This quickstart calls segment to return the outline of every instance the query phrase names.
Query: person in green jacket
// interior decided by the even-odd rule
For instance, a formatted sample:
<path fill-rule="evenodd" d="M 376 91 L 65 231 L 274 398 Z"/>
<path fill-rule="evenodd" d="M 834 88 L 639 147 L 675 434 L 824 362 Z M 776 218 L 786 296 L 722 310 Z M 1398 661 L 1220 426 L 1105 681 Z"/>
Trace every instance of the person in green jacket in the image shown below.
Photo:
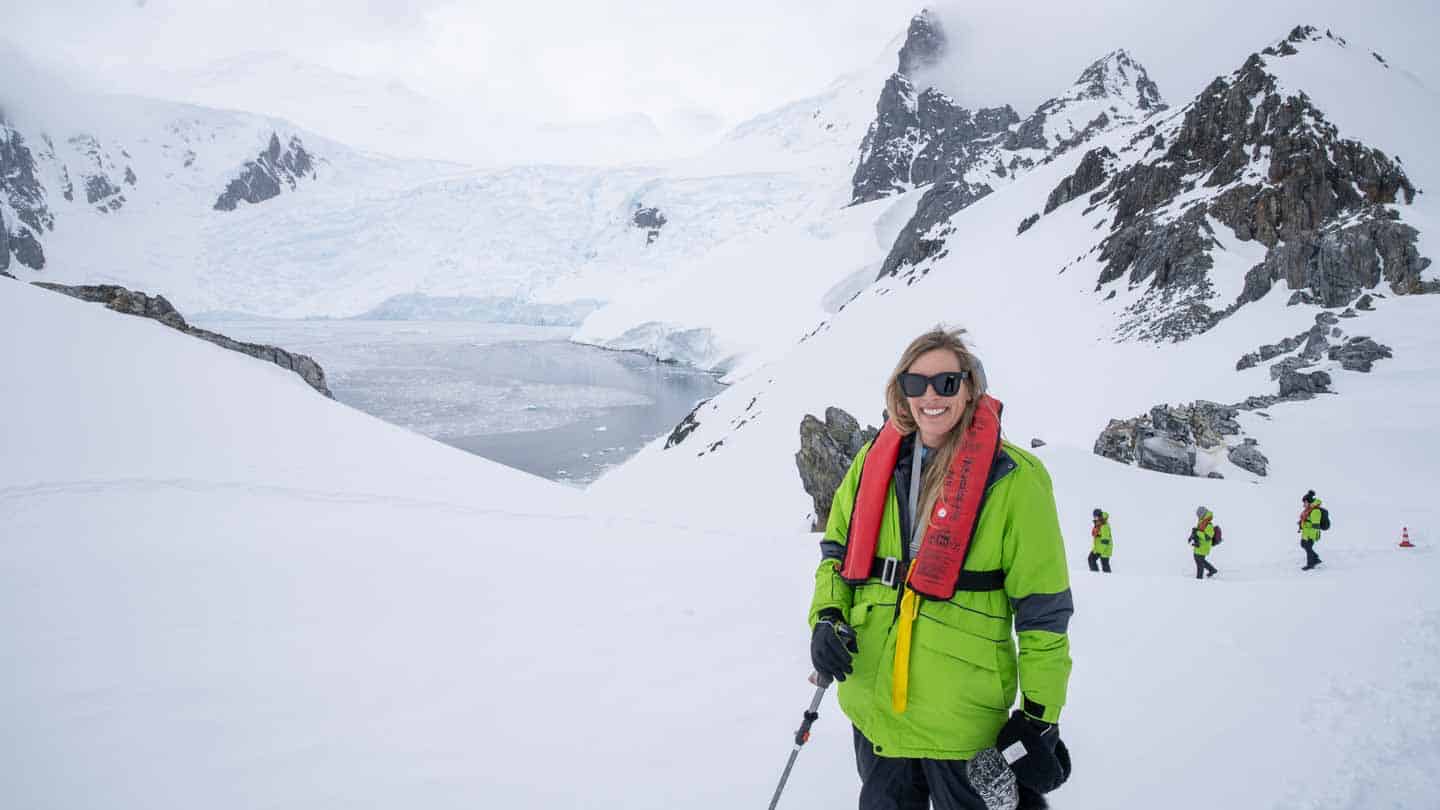
<path fill-rule="evenodd" d="M 936 810 L 1044 807 L 1044 795 L 1069 777 L 1069 757 L 1056 725 L 1066 700 L 1071 664 L 1068 624 L 1073 608 L 1065 553 L 1050 477 L 1038 458 L 1008 442 L 998 442 L 983 485 L 983 499 L 952 597 L 944 601 L 918 595 L 912 561 L 934 550 L 932 528 L 947 513 L 939 499 L 972 469 L 973 450 L 967 436 L 983 396 L 997 433 L 999 405 L 987 397 L 983 367 L 962 341 L 963 330 L 936 328 L 914 340 L 905 350 L 884 389 L 888 416 L 902 438 L 893 470 L 868 490 L 884 497 L 872 561 L 860 560 L 870 575 L 848 580 L 842 575 L 858 499 L 862 504 L 862 472 L 877 440 L 863 446 L 836 491 L 823 539 L 810 612 L 812 662 L 817 672 L 837 679 L 839 704 L 852 723 L 863 810 L 923 808 L 929 800 Z M 1012 711 L 1019 690 L 1021 706 Z"/>
<path fill-rule="evenodd" d="M 1092 537 L 1092 550 L 1087 559 L 1089 570 L 1094 571 L 1102 570 L 1106 573 L 1111 573 L 1110 561 L 1113 549 L 1112 532 L 1107 513 L 1096 507 L 1092 514 L 1093 521 L 1091 533 Z"/>
<path fill-rule="evenodd" d="M 1314 550 L 1314 544 L 1319 541 L 1322 531 L 1320 527 L 1322 520 L 1321 502 L 1312 489 L 1301 498 L 1303 507 L 1299 519 L 1299 529 L 1301 536 L 1301 546 L 1306 554 L 1306 563 L 1301 570 L 1311 570 L 1323 562 Z"/>
<path fill-rule="evenodd" d="M 1191 530 L 1189 542 L 1193 549 L 1194 560 L 1196 567 L 1196 578 L 1200 579 L 1214 576 L 1218 571 L 1207 559 L 1215 541 L 1216 530 L 1213 513 L 1204 506 L 1199 506 L 1196 511 L 1197 525 Z"/>

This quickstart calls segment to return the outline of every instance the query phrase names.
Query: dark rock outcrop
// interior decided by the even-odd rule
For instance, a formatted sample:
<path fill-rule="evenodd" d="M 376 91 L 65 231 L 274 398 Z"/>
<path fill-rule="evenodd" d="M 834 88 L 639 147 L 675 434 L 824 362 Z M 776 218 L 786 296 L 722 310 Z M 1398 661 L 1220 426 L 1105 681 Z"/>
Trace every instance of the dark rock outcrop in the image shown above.
<path fill-rule="evenodd" d="M 253 204 L 272 199 L 282 193 L 284 186 L 294 190 L 302 178 L 315 178 L 315 161 L 297 136 L 292 136 L 283 151 L 277 134 L 273 132 L 267 147 L 256 160 L 245 163 L 238 177 L 232 180 L 213 206 L 217 211 L 234 211 L 241 201 Z"/>
<path fill-rule="evenodd" d="M 1440 292 L 1440 284 L 1422 281 L 1420 275 L 1432 264 L 1430 259 L 1419 255 L 1417 244 L 1419 233 L 1414 227 L 1388 219 L 1384 209 L 1371 209 L 1362 214 L 1360 222 L 1319 231 L 1299 233 L 1269 250 L 1264 261 L 1246 273 L 1244 288 L 1236 305 L 1259 300 L 1280 280 L 1290 288 L 1307 293 L 1306 300 L 1328 307 L 1342 307 L 1358 300 L 1362 291 L 1385 282 L 1396 295 Z"/>
<path fill-rule="evenodd" d="M 935 67 L 944 58 L 947 47 L 947 41 L 937 19 L 927 10 L 923 10 L 911 18 L 906 39 L 899 53 L 897 72 L 907 76 L 913 76 L 922 70 Z"/>
<path fill-rule="evenodd" d="M 78 173 L 88 203 L 101 213 L 108 213 L 120 210 L 128 201 L 120 188 L 121 184 L 136 185 L 136 178 L 132 168 L 127 165 L 122 172 L 111 154 L 95 137 L 85 134 L 79 134 L 68 138 L 69 144 L 84 161 Z M 70 181 L 68 166 L 63 173 L 67 201 L 73 197 L 73 186 Z M 122 148 L 121 155 L 126 154 Z"/>
<path fill-rule="evenodd" d="M 960 177 L 980 161 L 989 148 L 999 143 L 1009 126 L 1020 119 L 1009 106 L 973 112 L 956 104 L 950 97 L 932 87 L 918 93 L 910 78 L 897 72 L 888 79 L 877 104 L 877 116 L 862 142 L 860 156 L 852 181 L 852 204 L 873 201 L 920 186 Z"/>
<path fill-rule="evenodd" d="M 908 67 L 941 60 L 944 55 L 944 35 L 927 14 L 923 25 L 913 27 L 905 51 L 930 57 L 902 57 L 902 70 L 889 77 L 877 103 L 877 115 L 866 134 L 852 181 L 852 203 L 868 202 L 918 187 L 931 186 L 888 253 L 878 277 L 898 274 L 906 267 L 943 255 L 949 218 L 1026 170 L 1051 159 L 1107 130 L 1164 106 L 1144 70 L 1120 50 L 1090 64 L 1067 93 L 1044 103 L 1023 121 L 1010 105 L 973 111 L 963 108 L 936 88 L 923 88 L 923 78 Z M 1082 173 L 1062 194 L 1079 195 L 1100 186 L 1109 176 L 1099 155 L 1084 165 Z M 1092 120 L 1080 130 L 1066 122 L 1082 109 Z M 1020 226 L 1021 233 L 1035 222 L 1028 217 Z M 1046 128 L 1051 121 L 1060 122 L 1049 136 Z M 1094 100 L 1109 102 L 1100 110 Z"/>
<path fill-rule="evenodd" d="M 1374 361 L 1393 357 L 1390 347 L 1380 344 L 1368 337 L 1352 337 L 1343 344 L 1329 349 L 1328 359 L 1341 362 L 1342 369 L 1361 372 L 1371 372 Z"/>
<path fill-rule="evenodd" d="M 700 425 L 697 416 L 700 409 L 710 401 L 708 399 L 700 402 L 678 423 L 667 438 L 663 449 L 670 449 L 684 442 Z"/>
<path fill-rule="evenodd" d="M 1282 399 L 1307 399 L 1318 393 L 1327 393 L 1332 380 L 1329 374 L 1323 371 L 1304 373 L 1293 371 L 1287 371 L 1279 376 L 1279 394 Z"/>
<path fill-rule="evenodd" d="M 946 240 L 952 229 L 947 223 L 957 213 L 993 191 L 989 185 L 975 185 L 960 181 L 938 183 L 923 195 L 912 218 L 901 231 L 882 265 L 876 279 L 895 274 L 903 267 L 916 265 L 928 259 L 944 255 Z"/>
<path fill-rule="evenodd" d="M 827 523 L 834 493 L 860 449 L 879 433 L 875 427 L 861 428 L 855 418 L 839 408 L 830 407 L 826 409 L 824 423 L 808 413 L 802 420 L 800 427 L 800 448 L 795 457 L 801 480 L 806 492 L 811 495 L 815 508 L 814 530 L 822 531 Z"/>
<path fill-rule="evenodd" d="M 45 188 L 38 179 L 34 155 L 19 132 L 0 120 L 0 195 L 14 213 L 14 218 L 8 221 L 0 214 L 0 269 L 8 268 L 12 254 L 17 262 L 33 270 L 42 270 L 45 265 L 45 255 L 39 240 L 41 235 L 54 229 L 54 218 L 47 205 Z"/>
<path fill-rule="evenodd" d="M 1314 365 L 1314 361 L 1297 356 L 1285 358 L 1271 365 L 1269 369 L 1269 376 L 1271 380 L 1278 381 L 1286 375 Z"/>
<path fill-rule="evenodd" d="M 1126 464 L 1133 464 L 1136 460 L 1136 446 L 1144 417 L 1133 419 L 1111 419 L 1105 428 L 1098 437 L 1093 447 L 1094 454 Z M 1143 427 L 1148 428 L 1148 421 Z"/>
<path fill-rule="evenodd" d="M 1237 446 L 1227 446 L 1226 437 L 1238 436 L 1242 431 L 1237 419 L 1240 407 L 1201 400 L 1181 406 L 1155 405 L 1148 414 L 1128 419 L 1111 419 L 1092 447 L 1095 454 L 1127 464 L 1136 464 L 1142 468 L 1178 475 L 1197 476 L 1197 459 L 1201 451 L 1213 454 L 1224 448 L 1228 455 L 1234 455 Z M 1255 447 L 1255 440 L 1246 438 L 1241 446 Z M 1240 454 L 1249 458 L 1253 451 L 1243 449 Z"/>
<path fill-rule="evenodd" d="M 1305 342 L 1310 333 L 1308 330 L 1294 336 L 1288 337 L 1275 344 L 1266 344 L 1259 347 L 1255 352 L 1247 353 L 1236 364 L 1236 371 L 1244 370 L 1255 366 L 1262 362 L 1267 361 L 1300 348 Z"/>
<path fill-rule="evenodd" d="M 1231 463 L 1254 474 L 1262 477 L 1267 475 L 1268 467 L 1268 459 L 1258 448 L 1256 440 L 1252 438 L 1246 438 L 1242 444 L 1230 448 L 1227 456 Z"/>
<path fill-rule="evenodd" d="M 1048 214 L 1060 206 L 1082 195 L 1090 193 L 1101 186 L 1108 177 L 1107 163 L 1114 160 L 1116 156 L 1111 150 L 1104 146 L 1086 153 L 1074 173 L 1062 180 L 1048 197 L 1043 210 L 1043 214 Z"/>
<path fill-rule="evenodd" d="M 1151 434 L 1143 437 L 1137 447 L 1137 460 L 1141 468 L 1177 475 L 1195 476 L 1196 451 L 1194 446 L 1176 440 L 1166 435 Z"/>
<path fill-rule="evenodd" d="M 1178 124 L 1154 136 L 1154 144 L 1139 161 L 1117 171 L 1090 203 L 1108 205 L 1114 212 L 1102 249 L 1101 286 L 1128 275 L 1131 287 L 1145 281 L 1168 300 L 1192 300 L 1194 307 L 1152 306 L 1135 314 L 1145 325 L 1127 330 L 1149 339 L 1181 339 L 1208 328 L 1243 305 L 1264 296 L 1278 280 L 1326 307 L 1347 306 L 1365 289 L 1384 281 L 1398 294 L 1440 291 L 1440 283 L 1423 282 L 1419 276 L 1431 262 L 1418 254 L 1416 229 L 1397 221 L 1399 214 L 1385 206 L 1409 205 L 1417 192 L 1398 162 L 1376 148 L 1345 138 L 1304 93 L 1290 94 L 1269 71 L 1266 58 L 1278 59 L 1310 40 L 1341 39 L 1300 27 L 1278 47 L 1251 56 L 1235 73 L 1216 79 L 1188 106 Z M 1247 274 L 1244 289 L 1234 304 L 1212 311 L 1205 279 L 1209 269 L 1208 253 L 1217 245 L 1206 218 L 1222 224 L 1240 241 L 1258 241 L 1268 249 L 1266 259 Z M 1182 195 L 1212 188 L 1216 194 L 1190 202 L 1177 215 L 1173 209 Z M 1181 268 L 1182 272 L 1149 272 L 1157 268 Z M 1149 153 L 1163 143 L 1163 150 L 1155 157 Z"/>
<path fill-rule="evenodd" d="M 36 286 L 86 301 L 104 304 L 107 308 L 122 313 L 152 319 L 184 333 L 279 366 L 297 374 L 310 386 L 325 396 L 333 398 L 327 386 L 323 368 L 309 356 L 290 352 L 273 346 L 241 342 L 220 334 L 189 325 L 175 308 L 162 296 L 153 296 L 114 285 L 90 285 L 74 286 L 37 282 L 33 282 Z"/>
<path fill-rule="evenodd" d="M 633 226 L 646 231 L 646 242 L 647 246 L 655 242 L 664 226 L 668 221 L 665 215 L 656 207 L 642 207 L 640 203 L 636 203 L 636 209 L 632 215 L 631 220 Z"/>

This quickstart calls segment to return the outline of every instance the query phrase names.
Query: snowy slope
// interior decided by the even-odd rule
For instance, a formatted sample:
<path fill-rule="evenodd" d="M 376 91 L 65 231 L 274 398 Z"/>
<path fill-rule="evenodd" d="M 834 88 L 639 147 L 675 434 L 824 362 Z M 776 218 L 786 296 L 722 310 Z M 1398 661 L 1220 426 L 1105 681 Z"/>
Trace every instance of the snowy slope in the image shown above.
<path fill-rule="evenodd" d="M 287 373 L 139 320 L 0 278 L 0 320 L 30 337 L 0 347 L 0 454 L 0 610 L 19 619 L 0 628 L 9 666 L 0 706 L 10 732 L 0 762 L 0 793 L 25 808 L 360 807 L 715 808 L 758 805 L 768 799 L 809 692 L 803 617 L 815 558 L 814 537 L 771 521 L 757 508 L 747 530 L 723 530 L 716 495 L 761 508 L 746 487 L 709 491 L 710 505 L 674 522 L 647 508 L 641 517 L 436 444 L 324 400 Z M 1392 461 L 1418 479 L 1367 491 L 1374 449 L 1352 436 L 1322 488 L 1338 522 L 1322 549 L 1328 566 L 1305 580 L 1296 567 L 1291 510 L 1277 506 L 1270 490 L 1239 481 L 1204 482 L 1150 475 L 1060 445 L 1045 449 L 1069 528 L 1102 493 L 1116 523 L 1117 575 L 1101 580 L 1076 571 L 1075 672 L 1063 726 L 1077 769 L 1056 806 L 1321 808 L 1411 806 L 1440 788 L 1437 756 L 1426 733 L 1440 717 L 1428 674 L 1440 649 L 1440 601 L 1431 585 L 1440 565 L 1432 529 L 1408 556 L 1390 548 L 1390 521 L 1407 502 L 1416 525 L 1437 525 L 1421 493 L 1433 450 L 1416 441 Z M 849 733 L 830 696 L 781 807 L 818 808 L 850 805 L 857 789 Z M 1181 533 L 1199 486 L 1227 529 L 1216 582 L 1194 583 Z M 1398 339 L 1394 384 L 1418 376 L 1433 386 L 1436 370 Z M 1407 436 L 1425 409 L 1392 409 L 1386 428 Z M 1195 780 L 1195 750 L 1204 750 L 1206 780 Z M 1348 395 L 1312 404 L 1349 409 Z M 1329 411 L 1325 422 L 1339 426 L 1353 414 Z"/>
<path fill-rule="evenodd" d="M 115 283 L 165 294 L 184 312 L 231 311 L 283 317 L 356 315 L 401 295 L 500 298 L 559 304 L 606 298 L 618 287 L 661 279 L 675 266 L 695 261 L 736 235 L 761 233 L 831 202 L 835 187 L 825 172 L 773 170 L 780 161 L 747 147 L 748 163 L 734 159 L 712 169 L 695 166 L 607 169 L 559 166 L 528 166 L 482 171 L 443 163 L 385 158 L 363 153 L 272 118 L 120 96 L 84 97 L 84 103 L 18 107 L 11 125 L 34 155 L 43 199 L 55 215 L 52 229 L 39 228 L 47 264 L 30 277 L 69 283 Z M 314 177 L 276 198 L 227 213 L 212 210 L 228 182 L 265 147 L 272 134 L 301 137 L 318 162 Z M 105 159 L 110 184 L 123 191 L 124 204 L 100 212 L 82 193 L 65 198 L 91 157 L 67 153 L 74 138 Z M 657 207 L 668 221 L 653 244 L 632 219 L 641 207 Z"/>
<path fill-rule="evenodd" d="M 663 278 L 625 286 L 610 293 L 608 305 L 588 317 L 573 339 L 619 349 L 643 351 L 661 358 L 724 371 L 736 380 L 802 338 L 872 281 L 913 219 L 926 188 L 907 184 L 904 192 L 849 208 L 858 149 L 894 58 L 887 58 L 838 82 L 822 95 L 786 107 L 738 127 L 727 142 L 686 165 L 692 168 L 725 166 L 736 160 L 782 159 L 830 183 L 829 194 L 815 195 L 810 206 L 785 224 L 732 238 L 705 254 L 668 269 Z M 1149 119 L 1159 101 L 1143 70 L 1123 51 L 1116 51 L 1090 65 L 1073 85 L 1009 128 L 1011 136 L 1033 127 L 1034 145 L 1003 149 L 998 142 L 981 150 L 961 179 L 975 187 L 1004 187 L 1025 174 L 1036 162 L 1042 165 L 1111 131 Z"/>
<path fill-rule="evenodd" d="M 1242 308 L 1210 331 L 1175 345 L 1115 342 L 1114 325 L 1129 303 L 1124 292 L 1108 302 L 1094 292 L 1100 265 L 1089 252 L 1105 210 L 1086 212 L 1079 203 L 1060 207 L 1020 235 L 1015 228 L 1082 159 L 1077 149 L 1031 172 L 953 218 L 948 244 L 956 248 L 911 273 L 878 282 L 808 336 L 695 412 L 700 427 L 675 449 L 655 445 L 595 486 L 615 499 L 635 497 L 659 481 L 694 481 L 674 498 L 677 510 L 693 510 L 718 490 L 752 506 L 741 521 L 761 517 L 789 527 L 803 525 L 811 503 L 800 487 L 793 460 L 801 417 L 836 404 L 870 424 L 879 424 L 884 379 L 907 340 L 938 321 L 968 327 L 998 397 L 1006 402 L 1006 432 L 1022 443 L 1033 437 L 1086 453 L 1108 420 L 1146 412 L 1153 404 L 1203 399 L 1229 403 L 1276 391 L 1263 366 L 1236 373 L 1235 360 L 1258 345 L 1303 330 L 1314 322 L 1315 308 L 1285 306 L 1289 293 L 1282 284 L 1262 300 Z M 1425 376 L 1436 347 L 1425 326 L 1440 304 L 1432 295 L 1387 299 L 1381 308 L 1346 323 L 1347 334 L 1372 336 L 1396 351 L 1367 375 L 1326 363 L 1340 395 L 1306 403 L 1281 404 L 1267 411 L 1274 419 L 1243 412 L 1242 425 L 1276 464 L 1269 479 L 1255 482 L 1275 499 L 1277 514 L 1288 514 L 1295 497 L 1329 475 L 1329 446 L 1351 447 L 1304 440 L 1316 431 L 1359 429 L 1353 464 L 1388 470 L 1392 451 L 1366 432 L 1376 422 L 1367 409 L 1376 402 L 1395 402 L 1418 411 L 1433 406 L 1440 393 Z M 1434 131 L 1437 109 L 1409 82 L 1392 82 L 1383 117 L 1403 145 L 1411 132 Z M 1218 229 L 1211 279 L 1219 290 L 1237 294 L 1244 275 L 1263 255 L 1263 245 L 1239 241 Z M 1402 215 L 1422 232 L 1421 255 L 1435 217 L 1431 195 L 1420 194 Z M 1221 462 L 1229 482 L 1197 486 L 1249 487 L 1254 476 Z M 1406 164 L 1418 188 L 1428 188 L 1438 177 L 1417 160 Z M 1118 151 L 1130 136 L 1121 129 L 1094 142 Z M 1427 503 L 1426 485 L 1417 484 L 1404 503 Z M 1329 85 L 1331 107 L 1344 110 L 1350 101 Z M 1387 132 L 1371 127 L 1374 146 L 1387 149 Z M 1417 458 L 1420 468 L 1436 481 L 1434 463 Z M 1404 428 L 1418 433 L 1427 427 L 1418 417 Z M 1308 89 L 1317 77 L 1297 77 Z M 745 291 L 730 300 L 743 304 Z"/>

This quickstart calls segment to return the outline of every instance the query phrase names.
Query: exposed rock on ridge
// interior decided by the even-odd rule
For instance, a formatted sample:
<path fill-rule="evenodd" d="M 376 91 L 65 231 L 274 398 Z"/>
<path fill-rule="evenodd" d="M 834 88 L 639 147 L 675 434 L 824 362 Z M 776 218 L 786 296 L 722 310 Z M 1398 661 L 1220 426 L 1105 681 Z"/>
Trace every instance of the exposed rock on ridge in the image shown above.
<path fill-rule="evenodd" d="M 1304 93 L 1293 94 L 1281 88 L 1266 61 L 1297 53 L 1296 45 L 1344 40 L 1300 26 L 1277 46 L 1253 55 L 1231 76 L 1216 78 L 1164 131 L 1141 130 L 1121 156 L 1129 165 L 1115 171 L 1103 189 L 1089 197 L 1089 206 L 1105 205 L 1113 212 L 1108 236 L 1098 246 L 1103 266 L 1096 289 L 1124 277 L 1131 287 L 1148 283 L 1150 294 L 1132 312 L 1121 333 L 1146 339 L 1179 340 L 1206 330 L 1239 307 L 1264 296 L 1280 280 L 1326 306 L 1344 306 L 1384 280 L 1396 294 L 1438 291 L 1440 284 L 1420 279 L 1430 260 L 1418 254 L 1416 229 L 1400 222 L 1394 206 L 1410 204 L 1417 192 L 1399 163 L 1376 148 L 1345 138 Z M 1208 276 L 1216 240 L 1211 221 L 1223 225 L 1238 241 L 1256 241 L 1268 248 L 1266 258 L 1247 273 L 1244 289 L 1232 304 L 1215 308 Z M 1093 183 L 1096 168 L 1115 161 L 1095 150 L 1050 195 L 1060 205 L 1079 196 L 1072 190 Z"/>
<path fill-rule="evenodd" d="M 942 255 L 951 228 L 948 221 L 957 213 L 1037 165 L 1045 163 L 1107 131 L 1136 121 L 1165 107 L 1144 69 L 1122 51 L 1116 51 L 1088 66 L 1068 92 L 1046 102 L 1022 122 L 1009 106 L 972 114 L 930 89 L 911 108 L 892 100 L 890 94 L 909 85 L 901 74 L 893 75 L 882 96 L 877 120 L 867 135 L 855 180 L 855 201 L 864 201 L 933 182 L 881 265 L 880 279 Z M 1054 206 L 1099 187 L 1111 173 L 1108 160 L 1088 156 L 1080 176 L 1052 195 Z M 925 105 L 926 94 L 934 94 L 944 101 Z M 882 153 L 887 157 L 877 169 L 874 157 Z"/>
<path fill-rule="evenodd" d="M 114 311 L 155 320 L 177 330 L 230 350 L 235 351 L 272 363 L 297 374 L 310 386 L 325 396 L 333 398 L 327 385 L 323 368 L 314 360 L 306 355 L 292 353 L 274 346 L 236 341 L 223 335 L 189 325 L 175 308 L 162 296 L 154 296 L 113 285 L 93 285 L 71 286 L 50 283 L 32 282 L 37 286 L 82 300 L 99 303 Z"/>
<path fill-rule="evenodd" d="M 636 203 L 636 209 L 632 215 L 631 221 L 634 226 L 646 232 L 646 242 L 647 246 L 654 243 L 658 238 L 662 229 L 668 221 L 667 217 L 656 207 L 642 207 L 641 203 Z"/>
<path fill-rule="evenodd" d="M 283 151 L 277 134 L 272 132 L 268 147 L 254 160 L 246 163 L 239 176 L 232 180 L 214 204 L 214 210 L 233 212 L 241 201 L 255 204 L 271 199 L 282 193 L 282 185 L 294 190 L 301 178 L 315 178 L 315 163 L 313 157 L 304 147 L 298 136 L 292 136 Z"/>
<path fill-rule="evenodd" d="M 36 271 L 45 267 L 45 256 L 38 237 L 43 233 L 54 230 L 54 218 L 47 205 L 45 191 L 37 176 L 35 158 L 21 134 L 0 118 L 0 269 L 8 269 L 12 254 L 18 263 Z"/>
<path fill-rule="evenodd" d="M 875 427 L 861 428 L 857 420 L 845 411 L 835 407 L 827 407 L 824 422 L 809 414 L 802 419 L 800 427 L 801 446 L 795 457 L 801 480 L 806 492 L 811 495 L 815 508 L 814 531 L 823 531 L 828 520 L 834 493 L 860 449 L 879 432 Z"/>

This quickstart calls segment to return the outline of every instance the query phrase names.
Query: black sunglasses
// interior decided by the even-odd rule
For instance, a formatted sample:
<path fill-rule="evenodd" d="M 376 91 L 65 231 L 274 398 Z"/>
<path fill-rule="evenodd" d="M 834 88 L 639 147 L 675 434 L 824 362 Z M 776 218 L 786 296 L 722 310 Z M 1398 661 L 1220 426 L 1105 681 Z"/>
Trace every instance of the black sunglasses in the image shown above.
<path fill-rule="evenodd" d="M 923 375 L 911 373 L 903 373 L 899 375 L 899 381 L 902 391 L 909 397 L 919 397 L 925 394 L 927 386 L 933 386 L 937 395 L 944 397 L 952 397 L 959 393 L 962 381 L 970 376 L 969 372 L 964 370 L 955 372 L 946 372 L 927 377 Z"/>

